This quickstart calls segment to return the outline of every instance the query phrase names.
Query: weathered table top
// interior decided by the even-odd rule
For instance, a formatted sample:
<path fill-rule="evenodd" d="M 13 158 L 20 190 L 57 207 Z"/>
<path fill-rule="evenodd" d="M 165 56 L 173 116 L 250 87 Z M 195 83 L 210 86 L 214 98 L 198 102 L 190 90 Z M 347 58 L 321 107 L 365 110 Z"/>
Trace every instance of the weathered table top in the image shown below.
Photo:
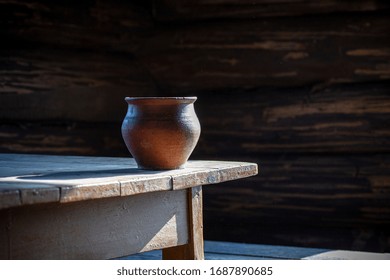
<path fill-rule="evenodd" d="M 24 205 L 28 205 L 49 202 L 68 202 L 131 195 L 148 192 L 177 190 L 202 185 L 213 184 L 252 176 L 258 174 L 257 165 L 253 163 L 217 161 L 189 161 L 184 169 L 161 171 L 139 170 L 133 158 L 98 157 L 62 156 L 15 154 L 0 154 L 0 209 Z"/>

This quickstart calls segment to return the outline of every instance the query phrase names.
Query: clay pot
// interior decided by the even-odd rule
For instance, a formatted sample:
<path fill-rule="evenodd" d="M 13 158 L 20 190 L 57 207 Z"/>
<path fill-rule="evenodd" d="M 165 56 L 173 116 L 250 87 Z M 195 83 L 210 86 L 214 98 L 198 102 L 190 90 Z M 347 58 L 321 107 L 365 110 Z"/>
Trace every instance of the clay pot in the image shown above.
<path fill-rule="evenodd" d="M 122 135 L 125 143 L 129 151 L 137 162 L 139 168 L 146 169 L 176 169 L 184 166 L 196 145 L 200 135 L 200 124 L 194 109 L 194 103 L 198 97 L 126 97 L 125 99 L 128 104 L 128 110 L 122 125 Z"/>

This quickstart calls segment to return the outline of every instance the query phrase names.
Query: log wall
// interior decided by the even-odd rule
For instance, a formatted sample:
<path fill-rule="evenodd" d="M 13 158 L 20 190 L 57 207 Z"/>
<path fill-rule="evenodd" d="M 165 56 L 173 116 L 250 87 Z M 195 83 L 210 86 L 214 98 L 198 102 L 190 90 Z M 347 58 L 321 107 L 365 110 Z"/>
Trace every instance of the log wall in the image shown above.
<path fill-rule="evenodd" d="M 260 168 L 259 176 L 204 189 L 205 239 L 377 251 L 390 251 L 390 37 L 389 4 L 385 1 L 301 1 L 297 0 L 281 1 L 258 0 L 254 1 L 223 0 L 97 1 L 22 1 L 0 0 L 0 145 L 0 152 L 117 156 L 129 156 L 120 135 L 120 125 L 126 111 L 125 96 L 198 96 L 196 108 L 202 127 L 201 138 L 192 159 L 246 160 L 258 163 Z"/>

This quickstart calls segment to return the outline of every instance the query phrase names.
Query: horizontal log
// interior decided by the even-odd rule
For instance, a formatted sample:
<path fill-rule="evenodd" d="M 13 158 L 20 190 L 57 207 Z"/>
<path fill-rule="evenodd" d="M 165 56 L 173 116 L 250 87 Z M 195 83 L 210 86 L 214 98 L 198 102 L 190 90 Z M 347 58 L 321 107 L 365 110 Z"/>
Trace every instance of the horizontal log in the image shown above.
<path fill-rule="evenodd" d="M 312 0 L 308 1 L 294 0 L 273 1 L 267 0 L 204 0 L 200 1 L 194 0 L 182 0 L 178 1 L 168 0 L 153 1 L 154 10 L 153 8 L 155 18 L 160 21 L 175 21 L 180 20 L 185 21 L 194 20 L 217 19 L 234 19 L 253 18 L 277 16 L 297 16 L 311 14 L 322 14 L 338 12 L 356 12 L 380 10 L 390 8 L 389 4 L 384 1 L 376 1 L 364 0 L 354 1 L 332 0 L 318 1 Z"/>
<path fill-rule="evenodd" d="M 390 76 L 390 59 L 389 40 L 390 27 L 387 14 L 368 14 L 364 15 L 330 15 L 318 17 L 275 18 L 250 20 L 205 22 L 164 28 L 154 36 L 148 40 L 144 47 L 136 53 L 137 58 L 145 64 L 165 94 L 197 93 L 205 90 L 216 91 L 239 89 L 250 89 L 264 87 L 289 87 L 306 86 L 321 87 L 331 84 L 388 80 Z"/>
<path fill-rule="evenodd" d="M 196 107 L 202 127 L 202 135 L 197 149 L 204 155 L 234 155 L 239 156 L 269 153 L 351 153 L 374 152 L 389 152 L 390 142 L 389 120 L 390 116 L 390 99 L 388 83 L 365 84 L 334 86 L 324 90 L 314 92 L 309 89 L 265 90 L 258 92 L 236 92 L 229 94 L 218 94 L 200 95 L 197 102 Z"/>
<path fill-rule="evenodd" d="M 305 88 L 290 90 L 271 90 L 247 93 L 240 91 L 222 94 L 200 93 L 195 106 L 202 128 L 201 137 L 193 155 L 199 158 L 231 155 L 238 157 L 244 156 L 252 157 L 258 154 L 303 153 L 348 153 L 388 153 L 390 145 L 389 121 L 390 117 L 390 97 L 387 83 L 364 84 L 337 86 L 315 92 Z M 108 91 L 106 96 L 99 93 L 95 99 L 92 92 L 88 101 L 74 95 L 58 101 L 54 98 L 40 100 L 30 97 L 31 103 L 23 102 L 29 95 L 15 95 L 15 98 L 1 96 L 2 100 L 10 100 L 10 106 L 2 102 L 1 138 L 0 151 L 7 152 L 74 153 L 84 155 L 122 155 L 127 154 L 120 132 L 121 122 L 125 116 L 126 105 L 122 97 Z M 79 119 L 112 120 L 116 121 L 96 122 L 83 122 Z M 55 119 L 61 116 L 74 120 L 68 121 Z M 37 121 L 49 116 L 51 120 Z M 58 98 L 67 96 L 59 94 Z"/>
<path fill-rule="evenodd" d="M 146 69 L 130 56 L 125 54 L 104 54 L 93 52 L 86 52 L 56 49 L 45 47 L 35 50 L 0 50 L 0 119 L 7 120 L 73 120 L 99 122 L 117 121 L 126 114 L 127 104 L 123 99 L 127 96 L 135 96 L 156 95 L 156 88 Z"/>
<path fill-rule="evenodd" d="M 308 224 L 303 225 L 301 224 L 263 223 L 256 221 L 247 224 L 240 221 L 230 219 L 227 221 L 228 217 L 222 217 L 215 218 L 206 212 L 204 224 L 204 236 L 206 240 L 226 241 L 244 243 L 267 244 L 273 246 L 277 245 L 294 246 L 309 248 L 325 248 L 339 250 L 347 250 L 386 253 L 389 251 L 390 245 L 388 239 L 390 232 L 382 229 L 370 228 L 325 227 L 315 226 Z"/>
<path fill-rule="evenodd" d="M 389 207 L 390 197 L 390 159 L 389 155 L 314 156 L 264 156 L 251 160 L 256 160 L 259 165 L 259 175 L 252 178 L 243 179 L 239 182 L 224 183 L 221 187 L 211 189 L 205 188 L 205 201 L 206 209 L 214 212 L 218 211 L 221 215 L 235 217 L 247 222 L 254 221 L 270 222 L 303 224 L 310 223 L 314 225 L 355 227 L 366 226 L 386 227 L 390 225 L 390 211 Z"/>
<path fill-rule="evenodd" d="M 129 156 L 127 149 L 122 139 L 120 123 L 80 123 L 60 121 L 58 122 L 43 122 L 29 123 L 23 122 L 1 123 L 0 128 L 0 152 L 5 153 L 25 153 L 48 154 L 78 155 L 125 156 Z"/>
<path fill-rule="evenodd" d="M 221 184 L 215 188 L 204 188 L 205 238 L 246 242 L 334 248 L 341 248 L 357 250 L 379 251 L 384 252 L 389 250 L 390 206 L 390 155 L 362 155 L 345 156 L 302 156 L 260 155 L 257 159 L 260 175 L 235 182 Z"/>
<path fill-rule="evenodd" d="M 390 79 L 390 60 L 389 37 L 390 29 L 387 10 L 361 14 L 326 14 L 315 17 L 307 15 L 299 17 L 263 18 L 258 17 L 242 20 L 204 21 L 200 24 L 195 22 L 169 25 L 153 21 L 150 6 L 147 2 L 141 5 L 116 1 L 112 4 L 105 1 L 66 4 L 57 2 L 37 1 L 27 3 L 3 0 L 0 4 L 2 27 L 0 31 L 3 40 L 1 57 L 11 57 L 20 60 L 15 53 L 6 53 L 12 49 L 20 51 L 21 60 L 33 67 L 40 67 L 34 59 L 25 57 L 32 51 L 39 52 L 42 60 L 57 61 L 58 68 L 67 67 L 58 51 L 57 56 L 49 53 L 64 48 L 75 52 L 86 51 L 99 53 L 95 59 L 106 61 L 111 59 L 111 53 L 122 54 L 122 65 L 132 58 L 148 79 L 149 86 L 156 87 L 160 95 L 185 95 L 207 90 L 253 89 L 268 86 L 274 87 L 319 86 L 336 83 L 376 81 Z M 14 78 L 30 74 L 11 61 L 0 63 L 0 69 L 6 71 L 19 69 Z M 85 73 L 76 67 L 72 67 L 73 75 L 83 77 Z M 378 2 L 362 1 L 358 5 L 375 7 Z M 330 1 L 335 6 L 346 7 L 349 3 Z M 42 88 L 38 81 L 34 80 L 29 84 Z M 21 84 L 17 92 L 23 92 L 25 84 Z M 57 80 L 67 80 L 68 77 L 56 76 Z M 317 2 L 309 2 L 314 5 L 321 5 Z M 82 56 L 77 61 L 84 61 Z M 205 5 L 205 1 L 198 5 Z M 246 1 L 244 6 L 250 5 Z M 293 1 L 292 5 L 299 4 Z"/>
<path fill-rule="evenodd" d="M 43 0 L 23 1 L 0 0 L 0 22 L 1 26 L 0 33 L 2 37 L 2 48 L 17 48 L 29 46 L 38 47 L 49 45 L 56 48 L 92 49 L 103 51 L 115 50 L 131 52 L 139 48 L 142 38 L 149 35 L 153 26 L 149 4 L 143 5 L 120 0 L 108 1 L 47 1 Z"/>

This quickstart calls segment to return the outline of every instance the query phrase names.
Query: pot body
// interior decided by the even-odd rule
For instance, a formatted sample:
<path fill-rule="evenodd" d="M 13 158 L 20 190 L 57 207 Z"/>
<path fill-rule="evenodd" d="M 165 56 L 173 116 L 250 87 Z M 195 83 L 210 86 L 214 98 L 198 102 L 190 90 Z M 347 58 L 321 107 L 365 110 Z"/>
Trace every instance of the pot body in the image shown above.
<path fill-rule="evenodd" d="M 129 151 L 137 162 L 139 168 L 146 169 L 175 169 L 183 167 L 197 144 L 201 132 L 200 124 L 194 109 L 194 104 L 196 97 L 128 97 L 125 99 L 128 104 L 128 110 L 122 124 L 122 135 L 125 143 Z"/>

